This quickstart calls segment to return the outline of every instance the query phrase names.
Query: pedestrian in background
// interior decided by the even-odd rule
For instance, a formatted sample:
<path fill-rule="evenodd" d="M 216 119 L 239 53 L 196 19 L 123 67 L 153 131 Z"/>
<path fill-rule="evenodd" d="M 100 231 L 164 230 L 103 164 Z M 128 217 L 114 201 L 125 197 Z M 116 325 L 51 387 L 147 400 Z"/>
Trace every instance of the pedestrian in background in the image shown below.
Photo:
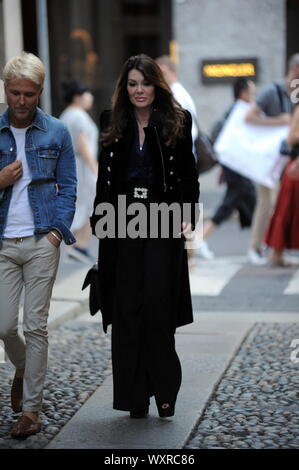
<path fill-rule="evenodd" d="M 182 108 L 190 112 L 192 119 L 192 140 L 193 144 L 192 149 L 194 157 L 195 156 L 197 163 L 200 158 L 196 148 L 195 142 L 198 137 L 199 131 L 197 114 L 195 102 L 189 93 L 179 80 L 178 78 L 177 65 L 168 55 L 163 55 L 155 59 L 160 68 L 163 74 L 164 78 L 170 89 L 176 101 L 180 104 Z M 189 267 L 193 266 L 193 262 L 195 255 L 194 249 L 188 249 L 187 251 Z"/>
<path fill-rule="evenodd" d="M 286 79 L 266 86 L 257 98 L 256 103 L 253 104 L 246 117 L 247 122 L 257 125 L 275 126 L 282 125 L 290 125 L 291 114 L 293 107 L 290 97 L 292 91 L 291 84 L 293 80 L 299 78 L 299 54 L 295 54 L 290 58 L 288 66 L 288 73 Z M 265 234 L 270 218 L 273 202 L 278 190 L 273 191 L 269 187 L 259 184 L 257 187 L 257 202 L 253 220 L 248 254 L 249 260 L 252 264 L 261 265 L 266 263 L 267 259 L 263 257 L 261 249 Z"/>
<path fill-rule="evenodd" d="M 169 86 L 171 90 L 176 101 L 185 109 L 189 111 L 192 117 L 192 130 L 193 152 L 195 155 L 195 148 L 194 143 L 198 136 L 198 121 L 196 107 L 195 103 L 193 99 L 189 93 L 178 79 L 177 64 L 166 55 L 162 55 L 156 59 L 156 61 L 160 68 L 163 74 L 164 78 L 166 82 Z"/>
<path fill-rule="evenodd" d="M 181 382 L 181 365 L 175 349 L 175 327 L 191 323 L 193 319 L 186 250 L 184 248 L 184 238 L 197 220 L 196 206 L 199 196 L 199 187 L 192 148 L 191 125 L 191 115 L 182 109 L 174 99 L 156 62 L 144 53 L 127 59 L 122 69 L 112 98 L 112 112 L 104 112 L 101 116 L 102 144 L 94 212 L 91 221 L 94 235 L 101 219 L 96 208 L 103 202 L 109 202 L 117 209 L 118 195 L 125 195 L 128 204 L 139 202 L 145 209 L 148 217 L 151 203 L 190 203 L 192 210 L 190 220 L 182 220 L 182 233 L 164 239 L 160 234 L 155 238 L 150 236 L 150 226 L 145 237 L 132 238 L 127 232 L 126 238 L 108 237 L 99 240 L 99 275 L 102 293 L 102 310 L 104 330 L 112 322 L 112 357 L 114 394 L 113 405 L 115 409 L 129 411 L 132 418 L 141 418 L 147 415 L 151 396 L 154 396 L 160 417 L 172 416 Z"/>
<path fill-rule="evenodd" d="M 77 179 L 78 179 L 76 211 L 71 229 L 74 233 L 76 240 L 76 244 L 69 248 L 65 254 L 80 261 L 90 263 L 93 259 L 88 249 L 92 234 L 90 227 L 89 218 L 92 212 L 93 204 L 95 193 L 98 165 L 97 161 L 99 132 L 95 123 L 87 111 L 91 109 L 93 104 L 93 95 L 85 84 L 75 81 L 63 84 L 64 89 L 66 108 L 60 116 L 60 119 L 65 123 L 71 134 L 76 157 Z"/>
<path fill-rule="evenodd" d="M 224 198 L 211 219 L 205 223 L 203 230 L 203 241 L 198 250 L 199 256 L 206 259 L 212 259 L 214 255 L 209 248 L 206 239 L 226 220 L 231 216 L 234 211 L 238 211 L 240 224 L 241 228 L 250 227 L 255 206 L 256 201 L 255 188 L 253 184 L 250 180 L 224 165 L 222 165 L 222 172 L 220 178 L 221 182 L 225 182 L 227 186 Z M 233 85 L 234 103 L 226 113 L 222 125 L 224 125 L 225 121 L 233 109 L 235 103 L 239 100 L 241 100 L 247 103 L 253 102 L 256 89 L 254 82 L 246 78 L 237 78 Z M 218 134 L 222 130 L 219 127 Z"/>
<path fill-rule="evenodd" d="M 287 140 L 288 145 L 290 148 L 290 159 L 284 171 L 275 209 L 270 221 L 269 227 L 265 239 L 265 244 L 273 249 L 270 255 L 270 262 L 272 266 L 282 266 L 297 267 L 298 263 L 287 262 L 284 258 L 284 251 L 287 249 L 299 249 L 299 106 L 297 105 L 294 110 L 291 122 L 290 129 Z"/>
<path fill-rule="evenodd" d="M 19 56 L 13 57 L 5 66 L 3 73 L 8 108 L 0 118 L 0 317 L 0 337 L 4 342 L 6 352 L 16 371 L 11 390 L 11 401 L 13 412 L 22 413 L 11 432 L 12 437 L 19 438 L 38 433 L 42 429 L 39 415 L 42 405 L 43 388 L 47 365 L 48 338 L 47 321 L 50 301 L 59 261 L 59 249 L 62 239 L 68 244 L 74 243 L 75 239 L 69 229 L 75 212 L 76 187 L 76 174 L 75 159 L 70 135 L 64 124 L 60 121 L 44 113 L 37 107 L 43 88 L 45 69 L 40 59 L 32 54 L 23 53 Z M 23 326 L 25 342 L 18 333 L 18 318 L 20 298 L 23 287 L 25 292 Z"/>

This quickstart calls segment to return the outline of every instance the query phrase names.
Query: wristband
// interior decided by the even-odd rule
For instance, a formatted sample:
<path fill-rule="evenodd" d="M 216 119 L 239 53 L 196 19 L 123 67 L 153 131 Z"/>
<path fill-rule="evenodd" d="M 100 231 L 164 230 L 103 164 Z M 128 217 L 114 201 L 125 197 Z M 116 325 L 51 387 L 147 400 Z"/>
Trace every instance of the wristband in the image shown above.
<path fill-rule="evenodd" d="M 54 232 L 50 231 L 50 232 L 57 240 L 61 242 L 63 240 L 61 238 L 57 236 Z"/>

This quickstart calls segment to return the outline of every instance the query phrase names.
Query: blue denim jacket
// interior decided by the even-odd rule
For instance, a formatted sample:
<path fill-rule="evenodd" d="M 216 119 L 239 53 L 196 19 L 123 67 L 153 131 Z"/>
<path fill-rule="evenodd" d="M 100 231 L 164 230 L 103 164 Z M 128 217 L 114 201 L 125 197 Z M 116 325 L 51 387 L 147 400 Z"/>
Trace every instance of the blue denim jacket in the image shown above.
<path fill-rule="evenodd" d="M 44 113 L 38 107 L 33 121 L 26 133 L 25 150 L 28 166 L 32 174 L 32 179 L 28 187 L 28 196 L 33 215 L 35 228 L 34 235 L 39 238 L 53 229 L 59 230 L 66 244 L 71 244 L 75 242 L 75 238 L 69 229 L 74 218 L 76 197 L 76 163 L 70 135 L 64 124 L 57 119 Z M 16 142 L 10 128 L 8 108 L 0 118 L 0 171 L 6 166 L 15 161 L 17 156 Z M 13 185 L 0 190 L 0 250 L 2 246 L 3 235 L 7 221 L 7 216 L 11 198 Z"/>

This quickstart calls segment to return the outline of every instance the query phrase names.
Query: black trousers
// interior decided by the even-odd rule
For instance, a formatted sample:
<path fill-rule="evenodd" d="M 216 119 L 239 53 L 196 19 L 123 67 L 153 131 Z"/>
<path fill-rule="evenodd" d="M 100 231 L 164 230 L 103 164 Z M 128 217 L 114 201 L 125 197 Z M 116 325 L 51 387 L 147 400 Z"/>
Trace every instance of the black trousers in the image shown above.
<path fill-rule="evenodd" d="M 227 186 L 226 192 L 222 202 L 211 219 L 216 225 L 219 225 L 230 217 L 235 209 L 238 211 L 239 215 L 240 224 L 242 228 L 250 227 L 256 202 L 256 197 L 255 188 L 252 182 L 247 178 L 223 166 L 224 176 Z"/>
<path fill-rule="evenodd" d="M 174 404 L 181 384 L 181 369 L 180 362 L 175 349 L 175 321 L 174 315 L 176 300 L 176 293 L 174 287 L 177 274 L 173 268 L 176 264 L 175 256 L 183 249 L 183 239 L 133 239 L 127 238 L 118 240 L 115 305 L 112 322 L 112 355 L 114 398 L 113 405 L 115 409 L 128 411 L 145 408 L 149 403 L 149 399 L 153 394 L 157 403 L 170 402 Z"/>

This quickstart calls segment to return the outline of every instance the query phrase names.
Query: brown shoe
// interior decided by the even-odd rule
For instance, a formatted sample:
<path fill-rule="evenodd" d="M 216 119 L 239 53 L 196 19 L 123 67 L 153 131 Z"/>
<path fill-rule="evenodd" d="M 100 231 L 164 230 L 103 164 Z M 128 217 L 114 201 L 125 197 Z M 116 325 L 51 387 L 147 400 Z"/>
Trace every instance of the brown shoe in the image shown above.
<path fill-rule="evenodd" d="M 11 404 L 12 408 L 15 413 L 18 413 L 22 411 L 22 407 L 23 387 L 23 378 L 14 376 L 13 382 L 11 390 Z"/>
<path fill-rule="evenodd" d="M 27 416 L 23 415 L 21 416 L 20 416 L 17 422 L 13 427 L 11 433 L 11 437 L 16 438 L 23 438 L 39 433 L 41 430 L 41 422 L 35 422 Z"/>

